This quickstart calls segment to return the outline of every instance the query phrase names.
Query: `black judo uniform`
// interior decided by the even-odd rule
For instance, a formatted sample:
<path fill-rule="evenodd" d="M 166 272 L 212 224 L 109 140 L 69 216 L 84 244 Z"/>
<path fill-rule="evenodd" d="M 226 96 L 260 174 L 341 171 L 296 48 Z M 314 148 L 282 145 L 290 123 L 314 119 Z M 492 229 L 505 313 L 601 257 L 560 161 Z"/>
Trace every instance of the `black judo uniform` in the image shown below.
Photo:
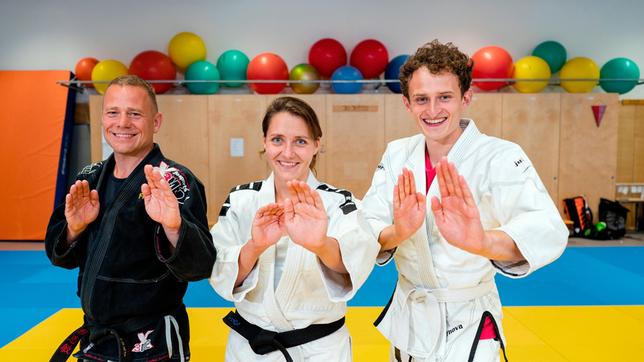
<path fill-rule="evenodd" d="M 187 288 L 187 282 L 208 278 L 211 273 L 216 254 L 207 222 L 205 193 L 202 183 L 185 167 L 165 158 L 156 144 L 153 149 L 124 182 L 108 206 L 101 200 L 106 182 L 114 167 L 114 156 L 84 168 L 76 178 L 89 181 L 90 188 L 99 191 L 100 212 L 96 220 L 89 225 L 79 238 L 68 247 L 66 241 L 66 220 L 64 214 L 64 203 L 56 208 L 49 222 L 45 243 L 47 255 L 54 265 L 70 269 L 79 267 L 78 290 L 88 334 L 81 339 L 81 351 L 91 343 L 92 347 L 79 357 L 93 359 L 141 359 L 161 358 L 169 353 L 165 341 L 171 341 L 176 355 L 178 347 L 178 337 L 175 332 L 168 337 L 166 316 L 172 316 L 177 322 L 184 352 L 188 354 L 189 329 L 187 313 L 182 300 Z M 146 164 L 160 167 L 179 203 L 182 221 L 178 243 L 173 251 L 161 225 L 150 218 L 146 212 L 140 186 L 146 181 L 143 169 Z"/>

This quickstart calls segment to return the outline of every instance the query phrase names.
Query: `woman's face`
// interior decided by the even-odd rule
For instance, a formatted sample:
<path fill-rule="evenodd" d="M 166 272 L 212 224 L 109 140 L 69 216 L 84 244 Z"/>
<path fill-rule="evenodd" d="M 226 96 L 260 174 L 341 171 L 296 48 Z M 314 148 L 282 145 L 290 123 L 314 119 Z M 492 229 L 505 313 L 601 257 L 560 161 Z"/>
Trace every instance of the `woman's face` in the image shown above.
<path fill-rule="evenodd" d="M 264 141 L 264 147 L 269 164 L 274 174 L 275 180 L 279 182 L 284 182 L 292 180 L 297 180 L 306 181 L 308 176 L 310 165 L 314 156 L 318 152 L 320 141 L 314 139 L 305 121 L 300 117 L 287 112 L 279 112 L 271 117 Z"/>

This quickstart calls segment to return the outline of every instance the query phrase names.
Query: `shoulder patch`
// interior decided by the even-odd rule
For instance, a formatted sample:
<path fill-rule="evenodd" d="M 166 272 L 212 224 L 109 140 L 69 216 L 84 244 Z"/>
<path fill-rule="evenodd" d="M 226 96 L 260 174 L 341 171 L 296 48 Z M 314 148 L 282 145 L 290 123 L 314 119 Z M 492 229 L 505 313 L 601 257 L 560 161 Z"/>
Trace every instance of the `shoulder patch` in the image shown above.
<path fill-rule="evenodd" d="M 82 175 L 90 175 L 94 173 L 99 170 L 102 166 L 104 161 L 100 161 L 86 166 L 79 172 L 79 176 Z"/>
<path fill-rule="evenodd" d="M 220 208 L 219 216 L 225 216 L 227 213 L 231 205 L 230 202 L 230 193 L 242 190 L 251 190 L 258 191 L 261 189 L 263 181 L 257 181 L 246 184 L 238 185 L 232 188 L 221 209 Z"/>
<path fill-rule="evenodd" d="M 263 181 L 255 181 L 257 182 L 253 182 L 246 184 L 238 185 L 234 187 L 230 190 L 230 193 L 241 190 L 251 190 L 258 191 L 261 189 Z"/>
<path fill-rule="evenodd" d="M 346 215 L 357 210 L 356 204 L 353 200 L 351 192 L 343 189 L 334 189 L 325 184 L 321 184 L 316 189 L 319 190 L 341 194 L 345 198 L 345 202 L 339 206 L 345 216 Z"/>
<path fill-rule="evenodd" d="M 184 173 L 180 170 L 174 167 L 171 167 L 162 160 L 158 168 L 161 175 L 166 181 L 175 195 L 179 204 L 184 204 L 184 202 L 190 198 L 190 186 Z"/>

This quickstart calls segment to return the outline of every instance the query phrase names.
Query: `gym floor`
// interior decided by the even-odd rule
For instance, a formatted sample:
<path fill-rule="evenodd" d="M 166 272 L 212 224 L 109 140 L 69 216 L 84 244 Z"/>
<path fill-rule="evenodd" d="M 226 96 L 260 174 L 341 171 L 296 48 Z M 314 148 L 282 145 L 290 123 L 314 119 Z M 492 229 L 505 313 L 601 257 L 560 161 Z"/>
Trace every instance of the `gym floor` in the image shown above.
<path fill-rule="evenodd" d="M 644 361 L 644 234 L 630 234 L 622 240 L 607 242 L 571 239 L 569 246 L 560 259 L 526 278 L 515 280 L 497 276 L 497 283 L 504 308 L 503 323 L 508 343 L 507 349 L 509 361 Z M 0 302 L 0 347 L 0 361 L 45 361 L 68 334 L 82 323 L 82 314 L 75 292 L 76 269 L 71 271 L 51 266 L 42 249 L 42 243 L 14 243 L 0 242 L 0 286 L 5 291 Z M 372 325 L 393 289 L 396 277 L 393 263 L 385 267 L 376 267 L 369 279 L 349 305 L 347 323 L 352 335 L 354 361 L 388 361 L 388 343 Z M 222 361 L 228 329 L 221 320 L 232 305 L 218 297 L 205 280 L 190 285 L 185 300 L 191 320 L 191 343 L 192 361 Z"/>

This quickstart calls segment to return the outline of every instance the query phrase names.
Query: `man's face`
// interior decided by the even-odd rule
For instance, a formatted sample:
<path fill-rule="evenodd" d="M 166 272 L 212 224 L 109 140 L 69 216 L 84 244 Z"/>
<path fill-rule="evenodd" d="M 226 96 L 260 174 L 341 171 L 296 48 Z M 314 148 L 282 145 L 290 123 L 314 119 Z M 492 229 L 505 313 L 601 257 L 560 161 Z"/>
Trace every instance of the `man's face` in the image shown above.
<path fill-rule="evenodd" d="M 153 148 L 153 135 L 159 130 L 162 120 L 161 114 L 154 111 L 151 101 L 146 91 L 142 87 L 113 85 L 109 87 L 104 96 L 103 103 L 102 125 L 105 139 L 114 151 L 115 155 L 142 158 Z"/>
<path fill-rule="evenodd" d="M 472 94 L 470 89 L 462 96 L 458 78 L 454 73 L 446 72 L 438 74 L 433 74 L 425 67 L 421 67 L 413 73 L 408 85 L 409 100 L 403 96 L 403 101 L 408 111 L 414 115 L 418 126 L 425 137 L 428 144 L 435 143 L 446 145 L 451 145 L 455 143 L 462 131 L 459 125 L 462 113 L 466 110 L 471 100 Z"/>

